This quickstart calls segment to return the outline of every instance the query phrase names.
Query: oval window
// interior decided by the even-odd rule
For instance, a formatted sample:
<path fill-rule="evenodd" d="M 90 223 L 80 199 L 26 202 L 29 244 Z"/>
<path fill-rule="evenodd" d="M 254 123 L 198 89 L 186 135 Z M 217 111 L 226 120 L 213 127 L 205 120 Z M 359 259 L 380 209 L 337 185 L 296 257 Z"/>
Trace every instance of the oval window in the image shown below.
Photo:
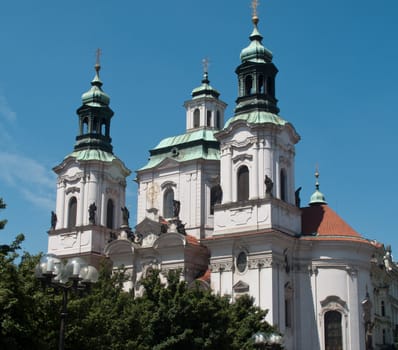
<path fill-rule="evenodd" d="M 237 258 L 236 264 L 238 271 L 242 273 L 243 272 L 246 270 L 247 264 L 247 256 L 245 252 L 240 252 Z"/>

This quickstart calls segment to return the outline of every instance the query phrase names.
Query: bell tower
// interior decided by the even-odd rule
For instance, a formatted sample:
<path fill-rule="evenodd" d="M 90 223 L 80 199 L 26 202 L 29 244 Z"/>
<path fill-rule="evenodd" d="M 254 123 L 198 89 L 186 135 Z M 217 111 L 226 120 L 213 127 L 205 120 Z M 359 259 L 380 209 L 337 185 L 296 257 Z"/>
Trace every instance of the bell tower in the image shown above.
<path fill-rule="evenodd" d="M 250 36 L 250 44 L 242 50 L 240 55 L 241 63 L 236 70 L 239 88 L 234 115 L 216 135 L 220 143 L 220 174 L 223 197 L 222 204 L 215 207 L 215 235 L 242 232 L 254 232 L 266 229 L 277 229 L 293 235 L 300 232 L 300 212 L 295 203 L 294 165 L 295 145 L 300 139 L 293 126 L 279 115 L 276 96 L 275 81 L 278 70 L 272 61 L 273 55 L 262 43 L 263 38 L 258 29 L 257 1 L 253 1 L 253 30 Z"/>
<path fill-rule="evenodd" d="M 51 228 L 49 232 L 48 252 L 55 254 L 60 257 L 77 256 L 85 256 L 90 263 L 97 264 L 102 255 L 106 243 L 117 235 L 126 217 L 125 193 L 126 189 L 126 179 L 131 173 L 121 160 L 113 154 L 110 133 L 111 119 L 114 113 L 109 106 L 110 98 L 102 89 L 102 82 L 99 76 L 100 68 L 98 51 L 94 78 L 91 83 L 91 89 L 82 95 L 82 104 L 77 111 L 79 128 L 73 152 L 65 157 L 61 163 L 53 169 L 57 176 L 57 189 L 56 210 L 52 213 Z"/>

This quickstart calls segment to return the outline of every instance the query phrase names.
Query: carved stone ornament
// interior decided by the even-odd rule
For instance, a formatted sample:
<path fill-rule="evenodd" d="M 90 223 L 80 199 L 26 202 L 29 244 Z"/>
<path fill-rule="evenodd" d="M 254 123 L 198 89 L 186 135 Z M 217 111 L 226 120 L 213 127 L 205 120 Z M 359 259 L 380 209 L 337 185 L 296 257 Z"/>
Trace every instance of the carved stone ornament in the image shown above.
<path fill-rule="evenodd" d="M 272 267 L 273 262 L 272 257 L 262 257 L 250 258 L 249 256 L 249 269 L 268 268 Z"/>
<path fill-rule="evenodd" d="M 71 187 L 70 187 L 66 189 L 65 194 L 67 195 L 71 193 L 76 193 L 74 192 L 80 193 L 80 188 L 75 186 Z"/>
<path fill-rule="evenodd" d="M 253 156 L 252 155 L 244 154 L 240 154 L 236 156 L 232 159 L 234 163 L 241 162 L 245 160 L 251 161 L 253 158 Z"/>
<path fill-rule="evenodd" d="M 118 197 L 119 193 L 119 191 L 118 190 L 113 188 L 107 187 L 106 190 L 106 194 L 116 197 Z"/>
<path fill-rule="evenodd" d="M 183 276 L 184 274 L 184 264 L 174 264 L 172 265 L 165 265 L 167 266 L 162 265 L 161 268 L 161 274 L 165 277 L 167 277 L 170 271 L 180 271 L 180 276 Z"/>
<path fill-rule="evenodd" d="M 233 263 L 232 260 L 230 261 L 223 261 L 215 262 L 210 264 L 210 268 L 212 272 L 223 272 L 232 271 L 233 267 Z"/>
<path fill-rule="evenodd" d="M 73 175 L 66 175 L 59 177 L 58 181 L 61 182 L 73 182 L 81 179 L 84 178 L 84 174 L 83 172 L 79 172 Z"/>

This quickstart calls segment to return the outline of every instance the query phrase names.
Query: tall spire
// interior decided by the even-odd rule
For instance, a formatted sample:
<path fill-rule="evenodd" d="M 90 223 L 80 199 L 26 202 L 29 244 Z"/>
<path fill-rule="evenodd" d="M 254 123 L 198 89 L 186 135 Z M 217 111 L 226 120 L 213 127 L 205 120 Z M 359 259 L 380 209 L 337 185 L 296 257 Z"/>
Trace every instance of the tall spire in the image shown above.
<path fill-rule="evenodd" d="M 97 48 L 96 55 L 96 62 L 94 67 L 95 71 L 95 75 L 91 83 L 91 88 L 86 92 L 82 94 L 82 105 L 77 111 L 79 118 L 79 135 L 76 137 L 75 150 L 92 149 L 96 149 L 106 151 L 112 153 L 112 149 L 110 133 L 110 122 L 114 112 L 109 108 L 110 98 L 102 89 L 103 82 L 100 79 L 99 73 L 101 68 L 100 59 L 101 50 Z"/>
<path fill-rule="evenodd" d="M 275 96 L 275 78 L 278 71 L 272 61 L 273 55 L 262 43 L 263 38 L 258 29 L 259 18 L 258 13 L 259 0 L 252 0 L 252 22 L 254 27 L 250 37 L 250 44 L 240 52 L 241 65 L 237 67 L 236 72 L 239 77 L 239 95 L 237 101 L 237 105 L 235 109 L 235 115 L 250 112 L 267 112 L 276 114 L 280 112 L 277 106 L 277 100 Z"/>
<path fill-rule="evenodd" d="M 322 192 L 319 191 L 319 186 L 320 188 L 319 181 L 319 173 L 318 166 L 316 167 L 315 176 L 316 180 L 315 185 L 315 191 L 312 195 L 310 199 L 309 205 L 313 206 L 314 205 L 318 205 L 327 204 L 325 197 Z"/>

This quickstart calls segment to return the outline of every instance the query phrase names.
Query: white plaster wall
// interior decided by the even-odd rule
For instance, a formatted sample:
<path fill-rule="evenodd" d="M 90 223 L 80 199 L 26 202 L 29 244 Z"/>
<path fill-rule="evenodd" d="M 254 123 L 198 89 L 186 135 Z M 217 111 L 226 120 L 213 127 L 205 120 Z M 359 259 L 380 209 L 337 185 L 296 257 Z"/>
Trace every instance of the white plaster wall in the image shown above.
<path fill-rule="evenodd" d="M 215 161 L 211 161 L 207 162 L 202 160 L 189 162 L 182 164 L 172 161 L 169 162 L 166 160 L 164 168 L 160 166 L 155 169 L 139 172 L 138 177 L 139 186 L 137 216 L 137 222 L 141 222 L 148 214 L 147 210 L 154 206 L 159 211 L 159 215 L 163 216 L 163 202 L 165 190 L 169 187 L 173 189 L 175 199 L 181 201 L 180 215 L 180 219 L 185 225 L 186 232 L 198 238 L 205 236 L 205 231 L 213 229 L 212 225 L 213 215 L 210 215 L 210 185 L 219 178 L 219 163 Z M 148 191 L 153 191 L 154 187 L 156 191 L 155 199 L 151 200 L 151 196 Z"/>

